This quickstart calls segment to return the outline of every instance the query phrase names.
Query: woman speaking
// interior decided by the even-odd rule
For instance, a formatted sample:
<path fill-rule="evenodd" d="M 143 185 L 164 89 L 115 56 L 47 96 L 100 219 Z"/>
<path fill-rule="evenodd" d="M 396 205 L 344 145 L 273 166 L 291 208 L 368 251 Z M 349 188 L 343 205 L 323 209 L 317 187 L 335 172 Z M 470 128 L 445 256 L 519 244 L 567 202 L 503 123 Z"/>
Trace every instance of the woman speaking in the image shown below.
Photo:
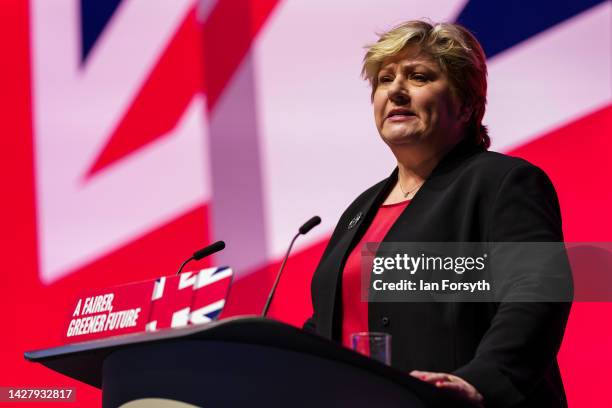
<path fill-rule="evenodd" d="M 495 407 L 562 407 L 567 405 L 556 359 L 569 311 L 569 303 L 535 302 L 460 303 L 442 302 L 362 302 L 361 297 L 361 252 L 363 244 L 370 242 L 563 242 L 560 212 L 554 187 L 543 171 L 523 160 L 488 151 L 490 140 L 482 121 L 485 111 L 487 85 L 485 56 L 479 43 L 470 32 L 456 24 L 431 24 L 421 21 L 408 21 L 381 35 L 377 42 L 367 47 L 362 73 L 371 84 L 374 119 L 380 136 L 395 157 L 397 166 L 388 178 L 369 188 L 354 200 L 340 218 L 312 279 L 313 316 L 303 325 L 305 329 L 349 346 L 350 334 L 358 332 L 385 332 L 392 335 L 392 366 L 439 387 L 453 391 L 477 404 Z"/>

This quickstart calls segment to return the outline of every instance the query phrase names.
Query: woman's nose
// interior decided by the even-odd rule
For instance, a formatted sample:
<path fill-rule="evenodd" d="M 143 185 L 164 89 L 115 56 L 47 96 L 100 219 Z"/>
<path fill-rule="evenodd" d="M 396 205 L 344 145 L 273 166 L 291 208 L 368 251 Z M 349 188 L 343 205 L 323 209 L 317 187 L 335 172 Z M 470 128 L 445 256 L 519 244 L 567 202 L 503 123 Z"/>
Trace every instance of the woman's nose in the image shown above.
<path fill-rule="evenodd" d="M 409 99 L 409 95 L 407 90 L 404 86 L 401 80 L 397 79 L 392 83 L 388 89 L 388 93 L 389 99 L 398 105 L 402 105 L 408 103 Z"/>

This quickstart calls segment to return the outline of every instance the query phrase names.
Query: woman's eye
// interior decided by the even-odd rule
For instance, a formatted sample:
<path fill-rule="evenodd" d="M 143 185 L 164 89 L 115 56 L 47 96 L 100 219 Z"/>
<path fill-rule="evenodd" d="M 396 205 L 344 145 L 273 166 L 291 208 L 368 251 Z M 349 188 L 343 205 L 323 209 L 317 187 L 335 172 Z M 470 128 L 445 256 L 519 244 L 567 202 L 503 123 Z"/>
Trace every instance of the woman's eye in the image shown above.
<path fill-rule="evenodd" d="M 393 78 L 389 76 L 383 76 L 379 78 L 379 82 L 381 83 L 385 83 L 392 82 L 393 80 Z"/>
<path fill-rule="evenodd" d="M 427 77 L 423 74 L 413 74 L 411 78 L 419 82 L 423 82 L 427 81 Z"/>

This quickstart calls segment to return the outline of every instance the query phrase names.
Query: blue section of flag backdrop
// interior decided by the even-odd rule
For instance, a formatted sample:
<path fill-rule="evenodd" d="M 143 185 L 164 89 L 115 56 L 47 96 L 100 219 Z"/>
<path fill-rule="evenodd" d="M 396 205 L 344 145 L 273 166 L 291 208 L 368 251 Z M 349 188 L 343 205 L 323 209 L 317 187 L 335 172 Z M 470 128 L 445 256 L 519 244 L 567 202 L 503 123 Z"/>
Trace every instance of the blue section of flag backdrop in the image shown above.
<path fill-rule="evenodd" d="M 606 0 L 510 0 L 502 1 L 480 0 L 471 0 L 465 6 L 455 21 L 470 29 L 477 37 L 483 46 L 486 56 L 490 58 L 553 26 L 566 20 Z"/>
<path fill-rule="evenodd" d="M 81 46 L 81 62 L 84 63 L 97 40 L 112 17 L 122 0 L 80 0 Z"/>

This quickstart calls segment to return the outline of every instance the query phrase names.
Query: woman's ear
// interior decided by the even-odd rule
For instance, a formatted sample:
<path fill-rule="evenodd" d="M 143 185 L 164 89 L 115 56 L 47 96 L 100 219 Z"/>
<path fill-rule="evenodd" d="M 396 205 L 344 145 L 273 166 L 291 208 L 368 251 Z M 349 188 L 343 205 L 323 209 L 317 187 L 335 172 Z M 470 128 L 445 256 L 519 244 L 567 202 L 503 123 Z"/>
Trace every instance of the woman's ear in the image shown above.
<path fill-rule="evenodd" d="M 469 122 L 472 116 L 474 110 L 472 106 L 464 103 L 463 105 L 462 103 L 459 113 L 459 121 L 466 124 Z"/>

